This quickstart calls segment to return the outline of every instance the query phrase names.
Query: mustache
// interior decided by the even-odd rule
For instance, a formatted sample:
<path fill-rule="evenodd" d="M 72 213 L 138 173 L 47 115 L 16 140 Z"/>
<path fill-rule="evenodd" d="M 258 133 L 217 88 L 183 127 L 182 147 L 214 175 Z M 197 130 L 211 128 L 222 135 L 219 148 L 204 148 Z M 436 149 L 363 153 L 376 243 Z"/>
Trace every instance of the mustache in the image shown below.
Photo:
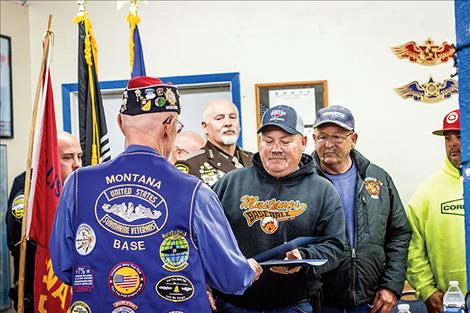
<path fill-rule="evenodd" d="M 223 134 L 223 133 L 228 132 L 232 132 L 236 134 L 236 129 L 233 127 L 223 127 L 220 132 Z"/>

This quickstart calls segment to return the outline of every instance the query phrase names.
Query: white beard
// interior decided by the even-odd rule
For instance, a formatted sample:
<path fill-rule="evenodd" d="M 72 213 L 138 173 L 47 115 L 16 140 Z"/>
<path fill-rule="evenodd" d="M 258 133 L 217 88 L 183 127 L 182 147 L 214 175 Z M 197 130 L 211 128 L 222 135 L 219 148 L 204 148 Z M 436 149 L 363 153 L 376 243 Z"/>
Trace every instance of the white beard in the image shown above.
<path fill-rule="evenodd" d="M 237 136 L 235 135 L 222 135 L 222 140 L 225 146 L 226 145 L 231 145 L 235 144 L 237 140 Z"/>

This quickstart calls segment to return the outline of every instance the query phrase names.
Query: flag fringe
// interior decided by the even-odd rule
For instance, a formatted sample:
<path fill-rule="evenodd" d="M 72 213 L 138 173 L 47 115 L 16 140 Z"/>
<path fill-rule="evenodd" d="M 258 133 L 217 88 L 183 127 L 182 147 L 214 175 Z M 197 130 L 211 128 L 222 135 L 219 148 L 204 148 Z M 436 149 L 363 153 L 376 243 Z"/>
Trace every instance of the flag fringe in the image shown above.
<path fill-rule="evenodd" d="M 134 45 L 135 47 L 134 38 L 134 31 L 136 27 L 140 22 L 140 17 L 137 15 L 133 13 L 129 13 L 127 17 L 127 21 L 129 22 L 130 28 L 130 41 L 129 45 L 130 53 L 129 51 L 130 59 L 130 68 L 131 74 L 133 69 L 134 61 Z"/>

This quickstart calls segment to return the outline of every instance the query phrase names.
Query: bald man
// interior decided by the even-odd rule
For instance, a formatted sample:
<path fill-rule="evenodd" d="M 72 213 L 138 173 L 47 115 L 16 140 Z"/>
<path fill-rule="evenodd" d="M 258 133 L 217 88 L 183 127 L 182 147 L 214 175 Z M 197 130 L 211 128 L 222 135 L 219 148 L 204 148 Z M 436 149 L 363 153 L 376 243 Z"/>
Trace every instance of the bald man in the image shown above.
<path fill-rule="evenodd" d="M 61 169 L 62 182 L 64 182 L 66 178 L 69 174 L 82 166 L 82 150 L 79 142 L 76 137 L 65 131 L 60 131 L 58 135 L 59 154 Z"/>
<path fill-rule="evenodd" d="M 24 203 L 25 171 L 15 178 L 10 193 L 8 203 L 8 212 L 5 218 L 7 229 L 7 238 L 8 246 L 14 260 L 14 286 L 10 288 L 9 295 L 14 302 L 16 308 L 18 280 L 20 247 L 17 243 L 20 241 Z M 76 137 L 67 132 L 62 131 L 57 134 L 59 153 L 59 160 L 61 167 L 61 176 L 63 184 L 69 174 L 82 166 L 82 150 L 79 142 Z M 27 254 L 25 280 L 25 290 L 24 311 L 34 313 L 33 291 L 34 271 L 34 265 L 36 246 L 33 241 L 27 241 Z"/>
<path fill-rule="evenodd" d="M 165 84 L 157 78 L 143 76 L 131 79 L 125 89 L 118 119 L 119 126 L 125 137 L 126 150 L 106 163 L 82 168 L 72 173 L 64 187 L 56 213 L 49 246 L 54 272 L 63 283 L 73 286 L 71 312 L 133 312 L 138 308 L 138 312 L 188 312 L 211 313 L 206 293 L 206 284 L 230 294 L 242 294 L 262 272 L 261 266 L 253 259 L 247 260 L 241 253 L 216 195 L 211 189 L 196 178 L 179 171 L 166 160 L 170 156 L 176 135 L 184 127 L 179 121 L 180 106 L 177 86 Z"/>
<path fill-rule="evenodd" d="M 208 102 L 203 113 L 203 119 L 201 123 L 201 127 L 207 137 L 207 142 L 203 149 L 197 154 L 187 159 L 176 162 L 176 167 L 184 172 L 188 173 L 197 177 L 210 186 L 214 185 L 216 182 L 228 172 L 237 168 L 241 168 L 251 166 L 251 161 L 252 153 L 243 150 L 236 145 L 240 132 L 239 113 L 237 108 L 231 101 L 224 99 L 215 99 Z"/>
<path fill-rule="evenodd" d="M 177 160 L 181 160 L 187 158 L 192 155 L 199 150 L 203 148 L 206 142 L 200 135 L 193 131 L 181 131 L 176 137 L 175 142 L 173 146 L 172 152 L 170 160 L 173 165 Z"/>

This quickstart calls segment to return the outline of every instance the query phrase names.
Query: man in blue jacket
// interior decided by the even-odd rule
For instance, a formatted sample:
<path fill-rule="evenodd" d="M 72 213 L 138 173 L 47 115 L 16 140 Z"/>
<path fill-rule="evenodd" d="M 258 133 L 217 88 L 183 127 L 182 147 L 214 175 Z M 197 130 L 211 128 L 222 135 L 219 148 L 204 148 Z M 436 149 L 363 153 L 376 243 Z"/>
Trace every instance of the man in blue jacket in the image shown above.
<path fill-rule="evenodd" d="M 109 162 L 83 168 L 71 174 L 67 180 L 57 210 L 50 242 L 51 259 L 55 274 L 65 283 L 73 286 L 72 312 L 211 312 L 206 292 L 206 283 L 227 293 L 240 294 L 259 276 L 262 270 L 256 261 L 247 259 L 242 255 L 216 196 L 210 189 L 199 180 L 178 170 L 168 161 L 176 134 L 183 128 L 178 119 L 180 108 L 177 88 L 152 77 L 137 77 L 130 80 L 126 89 L 118 118 L 119 125 L 125 137 L 126 147 L 125 151 Z"/>

